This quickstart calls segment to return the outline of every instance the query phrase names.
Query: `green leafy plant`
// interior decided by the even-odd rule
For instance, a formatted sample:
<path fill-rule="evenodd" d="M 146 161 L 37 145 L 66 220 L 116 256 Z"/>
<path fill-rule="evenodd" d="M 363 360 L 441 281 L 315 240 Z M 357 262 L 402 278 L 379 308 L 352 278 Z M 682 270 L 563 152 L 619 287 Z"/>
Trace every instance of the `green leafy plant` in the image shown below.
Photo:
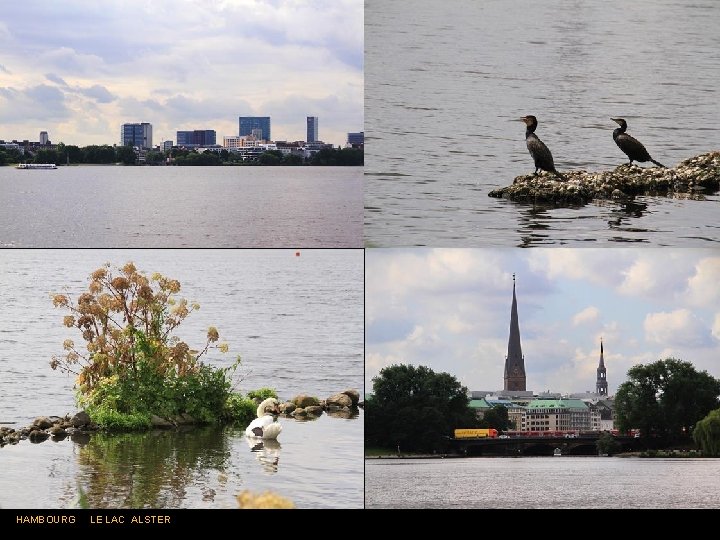
<path fill-rule="evenodd" d="M 79 329 L 86 344 L 84 352 L 70 339 L 63 341 L 64 355 L 53 356 L 51 367 L 76 375 L 77 400 L 98 424 L 113 429 L 136 429 L 149 426 L 151 414 L 166 417 L 186 415 L 196 422 L 215 422 L 227 415 L 227 403 L 231 393 L 231 378 L 240 363 L 240 358 L 229 368 L 217 368 L 204 364 L 201 359 L 211 348 L 226 353 L 229 345 L 219 342 L 219 333 L 215 327 L 209 327 L 203 348 L 194 350 L 172 333 L 199 305 L 174 297 L 180 290 L 180 283 L 156 273 L 148 277 L 130 262 L 114 272 L 108 263 L 91 274 L 87 292 L 82 293 L 74 304 L 65 293 L 53 295 L 53 304 L 69 311 L 62 321 L 66 327 Z"/>
<path fill-rule="evenodd" d="M 264 387 L 256 390 L 252 390 L 247 393 L 247 397 L 250 399 L 256 399 L 262 401 L 269 398 L 273 398 L 277 399 L 278 397 L 276 390 L 273 388 Z"/>

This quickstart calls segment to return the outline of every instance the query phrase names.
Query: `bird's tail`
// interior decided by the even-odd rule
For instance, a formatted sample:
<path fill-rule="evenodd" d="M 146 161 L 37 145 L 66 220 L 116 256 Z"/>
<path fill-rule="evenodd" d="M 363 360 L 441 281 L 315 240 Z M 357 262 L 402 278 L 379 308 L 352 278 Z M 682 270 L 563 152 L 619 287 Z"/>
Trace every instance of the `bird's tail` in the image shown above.
<path fill-rule="evenodd" d="M 651 162 L 658 166 L 664 168 L 668 168 L 657 161 L 653 159 L 650 159 Z"/>
<path fill-rule="evenodd" d="M 562 174 L 558 171 L 556 170 L 551 171 L 556 175 L 563 181 L 567 181 L 567 178 Z"/>

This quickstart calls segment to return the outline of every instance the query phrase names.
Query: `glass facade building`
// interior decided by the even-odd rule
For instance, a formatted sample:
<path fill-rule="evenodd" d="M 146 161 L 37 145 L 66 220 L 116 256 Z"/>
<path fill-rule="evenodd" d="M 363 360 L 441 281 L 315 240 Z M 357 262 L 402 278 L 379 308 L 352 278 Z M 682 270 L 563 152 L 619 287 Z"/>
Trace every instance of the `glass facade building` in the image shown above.
<path fill-rule="evenodd" d="M 211 146 L 216 144 L 216 130 L 194 130 L 192 131 L 177 131 L 176 136 L 177 146 Z"/>
<path fill-rule="evenodd" d="M 253 130 L 257 129 L 261 130 L 263 140 L 271 141 L 271 122 L 270 117 L 239 117 L 239 137 L 247 137 L 253 135 Z"/>
<path fill-rule="evenodd" d="M 306 142 L 314 142 L 318 141 L 318 117 L 307 117 L 307 135 Z"/>
<path fill-rule="evenodd" d="M 127 123 L 122 125 L 121 130 L 121 146 L 135 146 L 143 148 L 152 148 L 152 125 L 149 123 L 142 122 L 144 123 Z"/>

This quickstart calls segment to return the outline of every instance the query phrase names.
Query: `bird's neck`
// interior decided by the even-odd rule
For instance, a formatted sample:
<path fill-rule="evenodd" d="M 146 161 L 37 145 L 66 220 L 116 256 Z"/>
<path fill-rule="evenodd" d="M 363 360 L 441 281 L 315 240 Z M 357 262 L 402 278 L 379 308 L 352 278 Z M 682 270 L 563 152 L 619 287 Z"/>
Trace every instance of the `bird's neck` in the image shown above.
<path fill-rule="evenodd" d="M 537 126 L 535 125 L 531 125 L 533 126 L 528 126 L 526 130 L 526 139 L 534 135 L 534 132 Z"/>
<path fill-rule="evenodd" d="M 617 137 L 626 131 L 626 127 L 617 127 L 613 132 L 613 138 L 616 139 L 617 139 Z"/>

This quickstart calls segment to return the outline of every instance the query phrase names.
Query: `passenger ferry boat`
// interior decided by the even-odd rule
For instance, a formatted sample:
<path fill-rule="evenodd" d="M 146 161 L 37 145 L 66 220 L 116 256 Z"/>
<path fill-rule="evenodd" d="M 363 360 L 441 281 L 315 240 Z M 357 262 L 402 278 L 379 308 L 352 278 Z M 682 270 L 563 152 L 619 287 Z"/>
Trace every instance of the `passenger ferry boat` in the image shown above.
<path fill-rule="evenodd" d="M 16 166 L 17 169 L 57 169 L 57 166 L 53 163 L 43 163 L 39 164 L 27 163 L 21 163 Z"/>

